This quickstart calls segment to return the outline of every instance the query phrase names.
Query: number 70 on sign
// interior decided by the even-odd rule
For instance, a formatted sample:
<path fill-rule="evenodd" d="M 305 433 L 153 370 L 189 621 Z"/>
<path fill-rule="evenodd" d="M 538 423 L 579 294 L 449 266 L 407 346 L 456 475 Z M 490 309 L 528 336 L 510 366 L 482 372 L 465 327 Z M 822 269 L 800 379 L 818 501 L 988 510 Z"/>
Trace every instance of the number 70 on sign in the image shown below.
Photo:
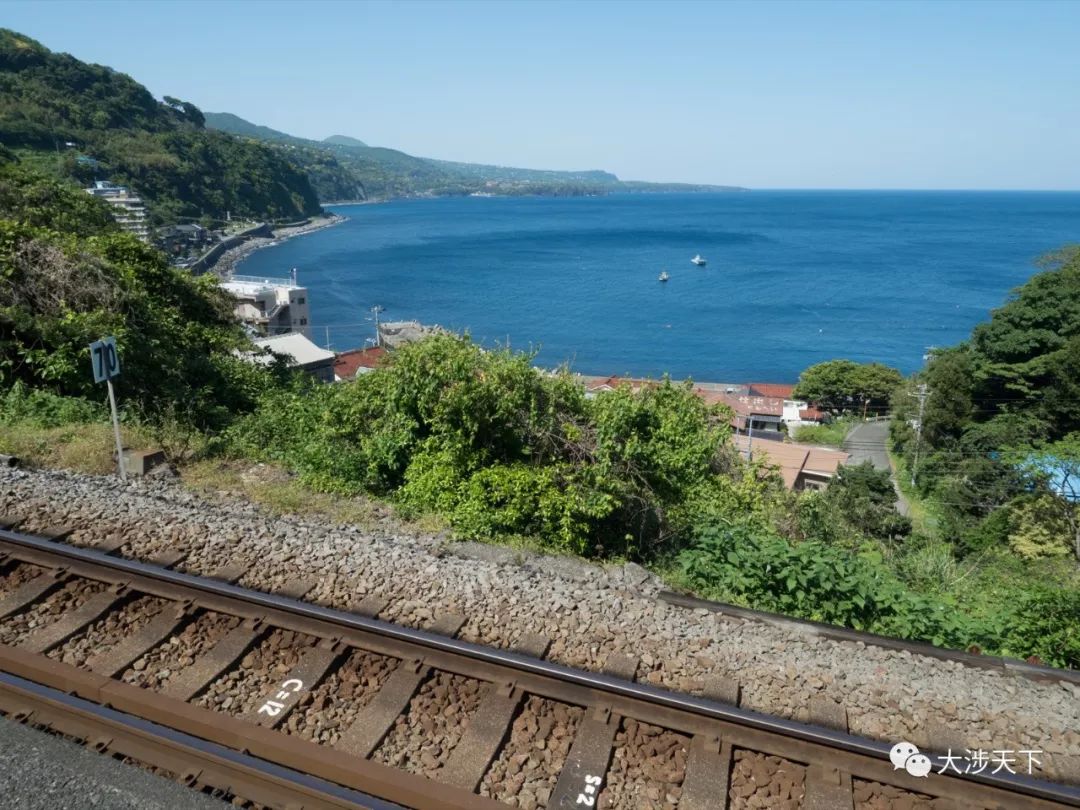
<path fill-rule="evenodd" d="M 110 336 L 94 342 L 90 346 L 94 381 L 98 383 L 114 379 L 120 375 L 120 363 L 115 338 Z"/>

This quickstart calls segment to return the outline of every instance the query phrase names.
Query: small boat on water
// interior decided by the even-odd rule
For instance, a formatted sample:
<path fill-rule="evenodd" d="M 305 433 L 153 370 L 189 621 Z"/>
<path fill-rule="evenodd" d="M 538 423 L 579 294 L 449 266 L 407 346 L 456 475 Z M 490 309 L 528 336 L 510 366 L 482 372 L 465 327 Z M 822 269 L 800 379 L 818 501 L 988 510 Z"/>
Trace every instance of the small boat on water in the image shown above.
<path fill-rule="evenodd" d="M 705 266 L 707 263 L 705 259 L 699 254 L 697 254 L 690 260 L 692 264 L 701 267 Z"/>
<path fill-rule="evenodd" d="M 667 282 L 670 277 L 666 270 L 662 271 L 658 278 L 659 282 Z"/>

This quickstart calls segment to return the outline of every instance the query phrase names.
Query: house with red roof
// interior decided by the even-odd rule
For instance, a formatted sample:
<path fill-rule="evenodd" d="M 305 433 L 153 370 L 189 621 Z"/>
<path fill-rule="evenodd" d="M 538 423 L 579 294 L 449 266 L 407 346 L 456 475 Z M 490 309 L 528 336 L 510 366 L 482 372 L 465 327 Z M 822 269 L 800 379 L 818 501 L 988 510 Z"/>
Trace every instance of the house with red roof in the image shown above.
<path fill-rule="evenodd" d="M 335 381 L 345 381 L 355 379 L 358 374 L 368 373 L 375 369 L 386 355 L 386 349 L 382 347 L 370 347 L 368 348 L 345 351 L 337 354 L 333 366 Z"/>
<path fill-rule="evenodd" d="M 750 383 L 748 387 L 750 395 L 761 397 L 785 399 L 792 399 L 795 385 L 791 384 L 763 383 Z"/>

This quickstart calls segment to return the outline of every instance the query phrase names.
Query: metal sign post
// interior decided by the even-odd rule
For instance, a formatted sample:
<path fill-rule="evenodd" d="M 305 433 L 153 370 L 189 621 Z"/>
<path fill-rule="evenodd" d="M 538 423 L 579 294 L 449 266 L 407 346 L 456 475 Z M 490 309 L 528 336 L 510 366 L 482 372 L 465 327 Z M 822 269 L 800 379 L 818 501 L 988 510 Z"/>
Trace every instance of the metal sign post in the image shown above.
<path fill-rule="evenodd" d="M 114 336 L 110 336 L 89 345 L 95 382 L 106 382 L 111 412 L 117 455 L 119 475 L 122 480 L 126 480 L 123 451 L 115 393 L 112 380 L 120 375 L 120 364 Z"/>

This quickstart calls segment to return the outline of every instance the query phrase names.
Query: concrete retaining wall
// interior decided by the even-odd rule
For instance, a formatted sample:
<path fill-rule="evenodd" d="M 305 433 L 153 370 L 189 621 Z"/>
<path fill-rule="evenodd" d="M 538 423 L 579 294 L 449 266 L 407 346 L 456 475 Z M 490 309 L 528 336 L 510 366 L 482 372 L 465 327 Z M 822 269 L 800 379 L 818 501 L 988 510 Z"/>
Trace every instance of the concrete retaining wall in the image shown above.
<path fill-rule="evenodd" d="M 253 227 L 228 237 L 212 247 L 193 264 L 189 268 L 191 273 L 197 275 L 202 273 L 209 269 L 225 251 L 237 246 L 250 238 L 256 237 L 273 238 L 273 232 L 270 223 L 261 223 Z"/>

